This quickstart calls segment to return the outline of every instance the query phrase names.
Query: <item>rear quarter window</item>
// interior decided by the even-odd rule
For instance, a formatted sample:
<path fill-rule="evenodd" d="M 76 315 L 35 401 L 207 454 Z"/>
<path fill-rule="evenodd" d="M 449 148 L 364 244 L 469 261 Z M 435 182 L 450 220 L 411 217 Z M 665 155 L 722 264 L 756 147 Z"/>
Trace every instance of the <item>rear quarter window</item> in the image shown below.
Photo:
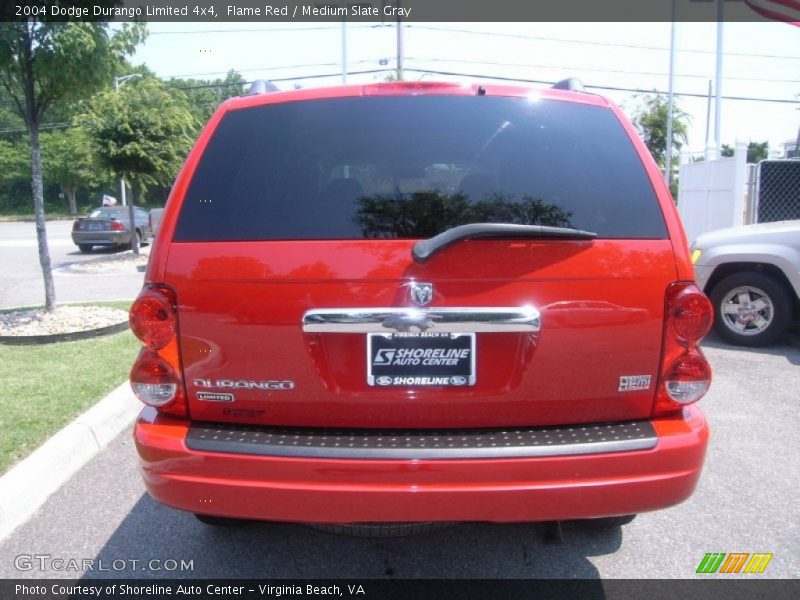
<path fill-rule="evenodd" d="M 342 239 L 388 239 L 429 237 L 451 227 L 472 222 L 500 222 L 571 227 L 596 232 L 600 238 L 664 238 L 668 234 L 652 185 L 632 144 L 613 112 L 606 108 L 559 101 L 479 96 L 397 96 L 326 99 L 276 104 L 231 111 L 220 121 L 199 161 L 183 202 L 174 237 L 178 241 Z"/>

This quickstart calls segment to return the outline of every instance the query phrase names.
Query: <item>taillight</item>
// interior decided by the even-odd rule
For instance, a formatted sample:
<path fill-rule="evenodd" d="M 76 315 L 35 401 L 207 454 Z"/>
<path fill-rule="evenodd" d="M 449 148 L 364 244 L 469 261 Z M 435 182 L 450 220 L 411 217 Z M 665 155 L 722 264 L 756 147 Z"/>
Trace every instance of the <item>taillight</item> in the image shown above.
<path fill-rule="evenodd" d="M 709 364 L 698 348 L 682 355 L 671 365 L 669 370 L 664 377 L 664 385 L 670 398 L 679 404 L 688 404 L 698 401 L 709 389 L 711 378 L 711 370 Z"/>
<path fill-rule="evenodd" d="M 118 231 L 123 231 L 126 229 L 124 223 L 116 219 L 115 219 L 111 221 L 111 230 Z"/>
<path fill-rule="evenodd" d="M 129 319 L 132 330 L 145 346 L 137 358 L 130 372 L 131 385 L 136 396 L 147 405 L 156 407 L 159 411 L 186 417 L 188 413 L 182 379 L 178 337 L 176 302 L 174 292 L 167 287 L 147 285 L 133 304 L 130 311 Z"/>
<path fill-rule="evenodd" d="M 698 401 L 708 391 L 711 381 L 711 368 L 697 345 L 709 330 L 713 320 L 713 310 L 710 302 L 697 286 L 690 282 L 680 282 L 671 285 L 667 291 L 665 302 L 665 320 L 661 367 L 654 415 L 663 415 L 680 410 L 682 406 Z"/>
<path fill-rule="evenodd" d="M 77 220 L 73 222 L 72 231 L 77 231 L 79 228 L 79 220 L 78 222 Z"/>
<path fill-rule="evenodd" d="M 163 347 L 174 337 L 176 328 L 176 317 L 174 309 L 174 296 L 170 290 L 165 288 L 150 288 L 146 287 L 140 294 L 130 309 L 129 320 L 131 328 L 136 336 L 142 341 L 144 345 L 152 349 L 157 349 Z"/>
<path fill-rule="evenodd" d="M 670 287 L 671 295 L 668 291 L 667 306 L 668 313 L 667 320 L 671 334 L 677 341 L 686 346 L 696 345 L 708 332 L 713 322 L 713 311 L 711 303 L 705 295 L 693 284 L 683 286 L 678 287 Z"/>
<path fill-rule="evenodd" d="M 175 399 L 178 392 L 178 383 L 179 379 L 173 368 L 154 351 L 143 348 L 131 371 L 131 384 L 134 392 L 141 401 L 148 405 L 156 407 L 162 407 Z"/>

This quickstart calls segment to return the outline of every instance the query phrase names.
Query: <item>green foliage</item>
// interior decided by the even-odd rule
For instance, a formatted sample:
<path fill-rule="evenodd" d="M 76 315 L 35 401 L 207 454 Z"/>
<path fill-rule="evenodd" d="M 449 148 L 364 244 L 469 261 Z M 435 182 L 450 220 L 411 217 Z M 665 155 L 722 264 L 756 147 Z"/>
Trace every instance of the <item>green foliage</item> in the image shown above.
<path fill-rule="evenodd" d="M 757 142 L 749 142 L 747 149 L 747 163 L 757 163 L 768 158 L 769 152 L 769 141 L 759 143 Z M 721 151 L 721 156 L 726 157 L 730 157 L 734 156 L 734 148 L 727 144 L 722 144 Z"/>
<path fill-rule="evenodd" d="M 156 79 L 132 80 L 117 92 L 109 91 L 98 94 L 91 99 L 86 112 L 79 120 L 86 129 L 99 162 L 116 175 L 130 181 L 141 190 L 149 185 L 169 185 L 176 175 L 194 140 L 194 135 L 199 125 L 189 109 L 188 100 L 183 93 L 169 88 Z"/>
<path fill-rule="evenodd" d="M 244 78 L 236 71 L 230 70 L 223 79 L 209 80 L 181 79 L 172 79 L 166 82 L 167 87 L 174 90 L 180 90 L 186 97 L 188 101 L 188 107 L 199 126 L 205 124 L 219 105 L 227 99 L 244 93 Z"/>
<path fill-rule="evenodd" d="M 0 139 L 0 188 L 5 187 L 23 178 L 30 179 L 30 156 L 27 145 L 21 141 L 12 142 L 4 139 Z"/>
<path fill-rule="evenodd" d="M 147 34 L 143 23 L 125 24 L 112 33 L 107 23 L 61 22 L 2 22 L 0 26 L 0 81 L 14 102 L 18 112 L 28 125 L 38 125 L 46 112 L 55 102 L 67 104 L 77 101 L 108 84 L 122 64 L 124 56 L 132 53 L 135 47 Z"/>
<path fill-rule="evenodd" d="M 91 149 L 91 144 L 85 129 L 78 127 L 71 127 L 42 134 L 41 139 L 45 181 L 58 184 L 68 201 L 71 214 L 76 214 L 78 209 L 76 194 L 79 188 L 85 188 L 97 185 L 107 178 L 105 170 L 100 166 Z"/>
<path fill-rule="evenodd" d="M 63 188 L 74 189 L 93 186 L 105 179 L 102 169 L 91 151 L 91 144 L 85 129 L 78 127 L 71 127 L 64 129 L 45 133 L 41 135 L 44 170 L 46 180 L 60 184 Z"/>
<path fill-rule="evenodd" d="M 659 166 L 663 168 L 665 165 L 667 140 L 668 108 L 668 102 L 665 96 L 654 94 L 645 94 L 637 97 L 639 107 L 633 118 L 633 123 Z M 673 109 L 673 127 L 671 144 L 673 164 L 677 165 L 677 160 L 680 149 L 687 141 L 688 124 L 689 116 L 674 102 Z"/>

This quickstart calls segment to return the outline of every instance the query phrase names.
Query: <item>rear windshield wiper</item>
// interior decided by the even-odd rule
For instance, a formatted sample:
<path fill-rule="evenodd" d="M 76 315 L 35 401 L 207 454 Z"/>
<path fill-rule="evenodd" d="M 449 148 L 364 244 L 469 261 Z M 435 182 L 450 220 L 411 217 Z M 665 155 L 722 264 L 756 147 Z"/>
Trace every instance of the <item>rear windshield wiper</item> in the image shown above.
<path fill-rule="evenodd" d="M 529 225 L 498 223 L 474 223 L 453 227 L 431 238 L 416 242 L 412 250 L 412 258 L 419 263 L 424 263 L 436 253 L 449 246 L 462 240 L 482 238 L 549 238 L 591 240 L 597 237 L 597 233 L 569 228 L 535 225 Z"/>

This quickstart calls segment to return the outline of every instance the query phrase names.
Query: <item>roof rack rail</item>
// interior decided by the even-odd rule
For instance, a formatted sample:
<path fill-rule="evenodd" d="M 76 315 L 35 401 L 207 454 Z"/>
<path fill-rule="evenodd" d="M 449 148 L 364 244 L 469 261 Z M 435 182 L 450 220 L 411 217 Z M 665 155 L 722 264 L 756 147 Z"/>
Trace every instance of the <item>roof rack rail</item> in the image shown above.
<path fill-rule="evenodd" d="M 246 94 L 247 96 L 279 91 L 279 89 L 276 85 L 271 82 L 267 80 L 257 80 L 252 83 L 250 88 Z"/>
<path fill-rule="evenodd" d="M 579 79 L 572 77 L 559 81 L 551 86 L 554 89 L 567 90 L 572 91 L 576 91 L 580 92 L 584 91 L 584 87 L 582 83 Z"/>

